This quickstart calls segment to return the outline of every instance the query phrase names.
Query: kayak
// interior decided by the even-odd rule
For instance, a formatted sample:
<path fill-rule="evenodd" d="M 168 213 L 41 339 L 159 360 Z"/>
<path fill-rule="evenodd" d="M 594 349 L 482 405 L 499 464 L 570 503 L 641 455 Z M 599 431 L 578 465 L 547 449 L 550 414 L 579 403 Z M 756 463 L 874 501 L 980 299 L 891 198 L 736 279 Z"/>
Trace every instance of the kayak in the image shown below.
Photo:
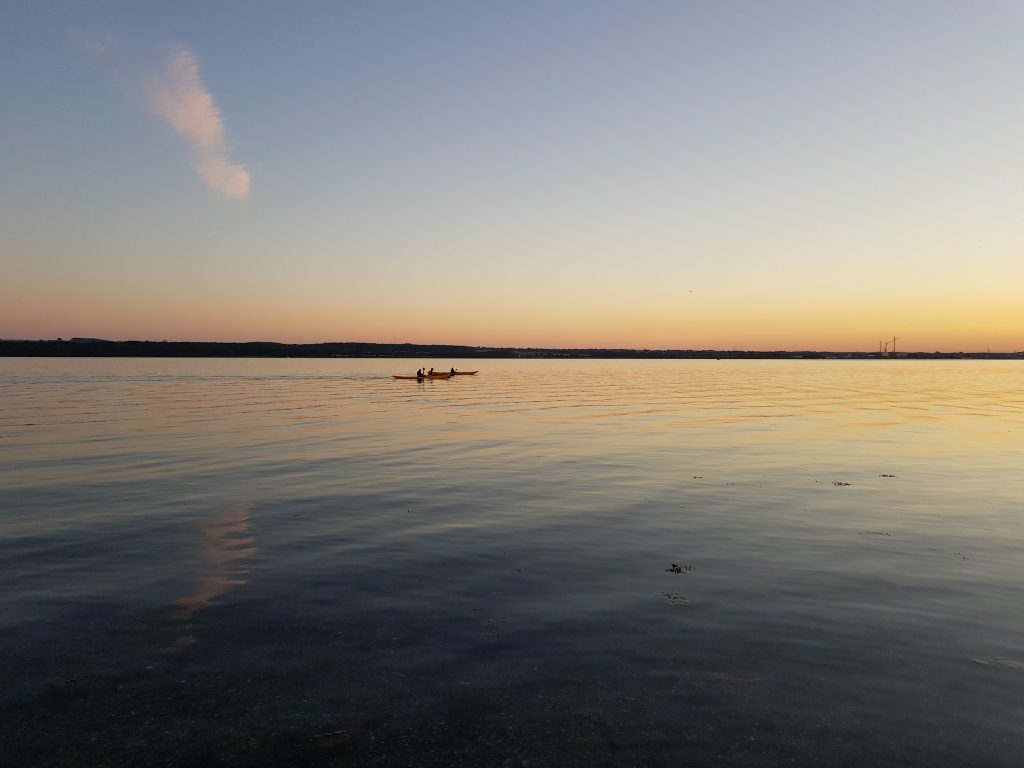
<path fill-rule="evenodd" d="M 479 372 L 477 371 L 456 371 L 454 375 L 475 375 Z"/>
<path fill-rule="evenodd" d="M 451 374 L 447 372 L 443 373 L 435 373 L 431 375 L 418 376 L 414 375 L 393 375 L 393 379 L 413 380 L 436 379 L 448 379 Z"/>

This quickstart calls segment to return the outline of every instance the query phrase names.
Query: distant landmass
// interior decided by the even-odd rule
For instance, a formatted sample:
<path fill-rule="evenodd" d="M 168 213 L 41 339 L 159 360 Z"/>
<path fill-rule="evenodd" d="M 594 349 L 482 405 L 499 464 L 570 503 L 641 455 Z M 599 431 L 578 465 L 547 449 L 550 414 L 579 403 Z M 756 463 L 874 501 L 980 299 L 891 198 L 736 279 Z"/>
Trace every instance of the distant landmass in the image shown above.
<path fill-rule="evenodd" d="M 497 358 L 668 359 L 1011 359 L 1024 359 L 1024 352 L 899 352 L 895 354 L 883 352 L 782 351 L 687 349 L 546 348 L 488 347 L 453 345 L 394 344 L 359 342 L 335 342 L 311 344 L 292 344 L 269 342 L 114 341 L 92 338 L 72 338 L 51 340 L 0 340 L 0 356 L 15 357 L 184 357 L 263 358 L 411 358 L 452 359 Z"/>

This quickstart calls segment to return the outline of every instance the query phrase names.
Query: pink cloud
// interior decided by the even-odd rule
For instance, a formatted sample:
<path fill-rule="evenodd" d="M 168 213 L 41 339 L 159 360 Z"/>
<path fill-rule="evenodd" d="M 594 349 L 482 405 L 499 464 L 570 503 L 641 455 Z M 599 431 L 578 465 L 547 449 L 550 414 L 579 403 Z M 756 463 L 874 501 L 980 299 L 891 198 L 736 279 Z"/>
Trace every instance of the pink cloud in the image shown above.
<path fill-rule="evenodd" d="M 245 199 L 248 195 L 252 177 L 244 165 L 233 163 L 229 160 L 223 119 L 210 91 L 204 85 L 199 65 L 193 53 L 187 49 L 181 49 L 170 56 L 161 75 L 149 84 L 147 90 L 150 106 L 156 114 L 163 118 L 179 133 L 190 139 L 197 156 L 195 165 L 197 172 L 211 189 L 234 199 Z"/>
<path fill-rule="evenodd" d="M 244 165 L 235 164 L 228 161 L 226 157 L 219 155 L 210 155 L 199 160 L 196 164 L 196 170 L 210 188 L 234 199 L 245 199 L 248 195 L 252 178 Z"/>

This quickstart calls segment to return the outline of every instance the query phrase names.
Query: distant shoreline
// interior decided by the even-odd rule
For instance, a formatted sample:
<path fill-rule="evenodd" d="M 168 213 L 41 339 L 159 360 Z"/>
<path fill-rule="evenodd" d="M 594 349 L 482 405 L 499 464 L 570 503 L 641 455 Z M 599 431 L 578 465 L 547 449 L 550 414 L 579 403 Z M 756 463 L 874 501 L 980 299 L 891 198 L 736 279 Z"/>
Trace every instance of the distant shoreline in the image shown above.
<path fill-rule="evenodd" d="M 791 351 L 662 349 L 556 348 L 481 347 L 454 345 L 388 344 L 360 342 L 341 342 L 310 344 L 294 344 L 267 342 L 116 341 L 74 338 L 67 340 L 16 340 L 0 341 L 0 357 L 144 357 L 187 358 L 393 358 L 500 359 L 956 359 L 1024 359 L 1024 352 L 899 352 L 895 355 L 876 352 Z"/>

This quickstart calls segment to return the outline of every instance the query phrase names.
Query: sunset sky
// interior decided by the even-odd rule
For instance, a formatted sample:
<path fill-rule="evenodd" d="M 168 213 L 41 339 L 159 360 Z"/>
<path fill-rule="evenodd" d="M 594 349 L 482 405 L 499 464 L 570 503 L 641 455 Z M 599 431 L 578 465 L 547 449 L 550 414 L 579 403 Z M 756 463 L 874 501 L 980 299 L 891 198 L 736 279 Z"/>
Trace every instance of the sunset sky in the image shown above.
<path fill-rule="evenodd" d="M 910 351 L 1024 350 L 1024 0 L 784 2 L 33 2 L 0 3 L 0 337 L 316 342 L 362 341 L 531 346 L 872 350 L 886 337 Z"/>

